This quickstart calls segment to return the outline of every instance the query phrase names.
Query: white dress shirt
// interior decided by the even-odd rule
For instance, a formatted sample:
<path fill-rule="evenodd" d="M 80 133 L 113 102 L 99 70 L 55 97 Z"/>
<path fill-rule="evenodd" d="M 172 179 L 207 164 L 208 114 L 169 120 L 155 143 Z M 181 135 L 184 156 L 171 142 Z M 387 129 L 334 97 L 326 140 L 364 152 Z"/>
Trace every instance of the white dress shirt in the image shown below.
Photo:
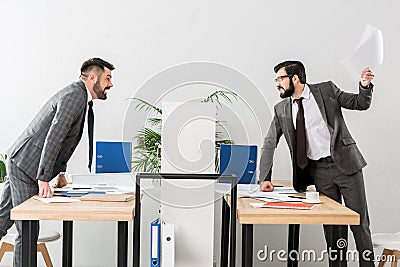
<path fill-rule="evenodd" d="M 88 98 L 88 102 L 92 101 L 93 99 L 91 94 L 88 88 L 85 86 Z"/>
<path fill-rule="evenodd" d="M 306 84 L 301 97 L 303 97 L 302 104 L 303 102 L 305 124 L 306 134 L 306 141 L 307 157 L 312 160 L 317 160 L 321 158 L 327 157 L 331 155 L 330 150 L 330 141 L 331 137 L 327 126 L 322 116 L 318 106 L 307 84 Z M 296 118 L 298 110 L 298 106 L 293 97 L 291 97 L 292 107 L 292 115 L 294 127 L 296 128 Z"/>

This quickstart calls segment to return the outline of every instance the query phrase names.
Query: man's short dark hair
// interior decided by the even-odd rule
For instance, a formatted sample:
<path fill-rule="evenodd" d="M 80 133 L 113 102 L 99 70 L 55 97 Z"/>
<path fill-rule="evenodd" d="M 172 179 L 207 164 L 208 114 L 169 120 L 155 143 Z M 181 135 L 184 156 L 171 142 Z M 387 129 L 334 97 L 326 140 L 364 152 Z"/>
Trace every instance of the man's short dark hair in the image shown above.
<path fill-rule="evenodd" d="M 81 74 L 82 76 L 87 77 L 88 73 L 94 69 L 97 69 L 103 71 L 107 68 L 110 70 L 114 70 L 115 68 L 112 64 L 99 58 L 92 58 L 87 60 L 82 64 L 81 69 Z"/>
<path fill-rule="evenodd" d="M 280 69 L 284 67 L 287 74 L 291 76 L 296 75 L 298 76 L 301 83 L 304 84 L 306 83 L 306 74 L 304 64 L 299 61 L 285 61 L 283 62 L 278 64 L 274 67 L 274 71 L 276 74 L 279 70 Z"/>

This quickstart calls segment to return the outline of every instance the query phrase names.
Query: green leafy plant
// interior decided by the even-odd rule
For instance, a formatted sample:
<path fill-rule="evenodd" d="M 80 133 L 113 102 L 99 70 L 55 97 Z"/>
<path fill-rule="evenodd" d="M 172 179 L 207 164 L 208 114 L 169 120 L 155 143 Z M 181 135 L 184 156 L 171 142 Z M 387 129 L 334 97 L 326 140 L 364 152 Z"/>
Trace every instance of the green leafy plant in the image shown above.
<path fill-rule="evenodd" d="M 4 154 L 0 154 L 0 183 L 1 183 L 5 182 L 7 173 L 6 172 L 6 155 Z"/>
<path fill-rule="evenodd" d="M 161 138 L 161 122 L 162 109 L 151 104 L 144 100 L 137 98 L 132 99 L 136 104 L 135 109 L 155 114 L 155 117 L 153 116 L 147 119 L 148 127 L 144 127 L 138 131 L 138 133 L 135 137 L 137 143 L 133 150 L 136 154 L 132 162 L 133 170 L 137 171 L 152 172 L 160 172 Z M 217 108 L 218 109 L 222 108 L 221 98 L 231 103 L 232 103 L 231 97 L 237 100 L 237 94 L 233 92 L 219 90 L 214 92 L 201 101 L 203 103 L 215 103 Z M 233 141 L 225 138 L 225 132 L 220 121 L 216 121 L 217 128 L 215 146 L 216 152 L 218 152 L 221 144 L 232 144 Z M 216 171 L 218 171 L 219 162 L 217 157 L 218 153 L 216 153 L 215 161 Z"/>

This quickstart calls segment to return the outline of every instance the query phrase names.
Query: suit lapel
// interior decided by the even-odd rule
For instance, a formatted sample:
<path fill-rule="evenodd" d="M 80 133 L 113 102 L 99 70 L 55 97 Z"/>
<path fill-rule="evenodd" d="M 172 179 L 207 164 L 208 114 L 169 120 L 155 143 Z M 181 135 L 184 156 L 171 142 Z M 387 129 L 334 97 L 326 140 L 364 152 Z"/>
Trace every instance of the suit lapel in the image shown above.
<path fill-rule="evenodd" d="M 289 96 L 284 103 L 283 108 L 283 117 L 287 120 L 288 138 L 290 148 L 295 146 L 295 131 L 293 123 L 292 114 L 292 110 L 291 99 Z"/>

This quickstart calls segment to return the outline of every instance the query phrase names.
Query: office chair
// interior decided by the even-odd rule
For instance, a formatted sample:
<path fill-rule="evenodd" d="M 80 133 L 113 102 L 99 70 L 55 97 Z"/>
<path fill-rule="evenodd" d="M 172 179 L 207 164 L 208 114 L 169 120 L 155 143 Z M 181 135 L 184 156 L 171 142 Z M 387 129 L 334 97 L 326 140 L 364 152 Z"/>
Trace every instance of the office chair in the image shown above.
<path fill-rule="evenodd" d="M 397 267 L 397 264 L 400 259 L 400 242 L 395 242 L 391 243 L 385 244 L 383 251 L 381 255 L 380 261 L 378 267 L 384 267 L 387 261 L 390 259 L 391 267 Z"/>
<path fill-rule="evenodd" d="M 40 231 L 37 244 L 37 251 L 41 253 L 47 267 L 53 267 L 53 265 L 49 254 L 46 245 L 46 243 L 51 242 L 53 242 L 59 239 L 60 239 L 61 235 L 59 232 L 55 231 Z M 0 263 L 5 253 L 6 252 L 14 252 L 14 243 L 16 235 L 17 234 L 6 234 L 1 241 L 2 243 L 0 247 Z"/>
<path fill-rule="evenodd" d="M 391 257 L 391 266 L 397 266 L 397 262 L 400 258 L 400 232 L 396 232 L 398 233 L 377 233 L 372 235 L 372 242 L 375 249 L 379 250 L 383 249 L 381 256 L 381 258 L 378 266 L 383 267 L 386 263 L 388 259 L 388 257 Z"/>
<path fill-rule="evenodd" d="M 374 248 L 380 247 L 385 245 L 386 244 L 396 242 L 400 242 L 400 232 L 396 232 L 398 233 L 377 233 L 372 235 L 372 241 Z"/>

